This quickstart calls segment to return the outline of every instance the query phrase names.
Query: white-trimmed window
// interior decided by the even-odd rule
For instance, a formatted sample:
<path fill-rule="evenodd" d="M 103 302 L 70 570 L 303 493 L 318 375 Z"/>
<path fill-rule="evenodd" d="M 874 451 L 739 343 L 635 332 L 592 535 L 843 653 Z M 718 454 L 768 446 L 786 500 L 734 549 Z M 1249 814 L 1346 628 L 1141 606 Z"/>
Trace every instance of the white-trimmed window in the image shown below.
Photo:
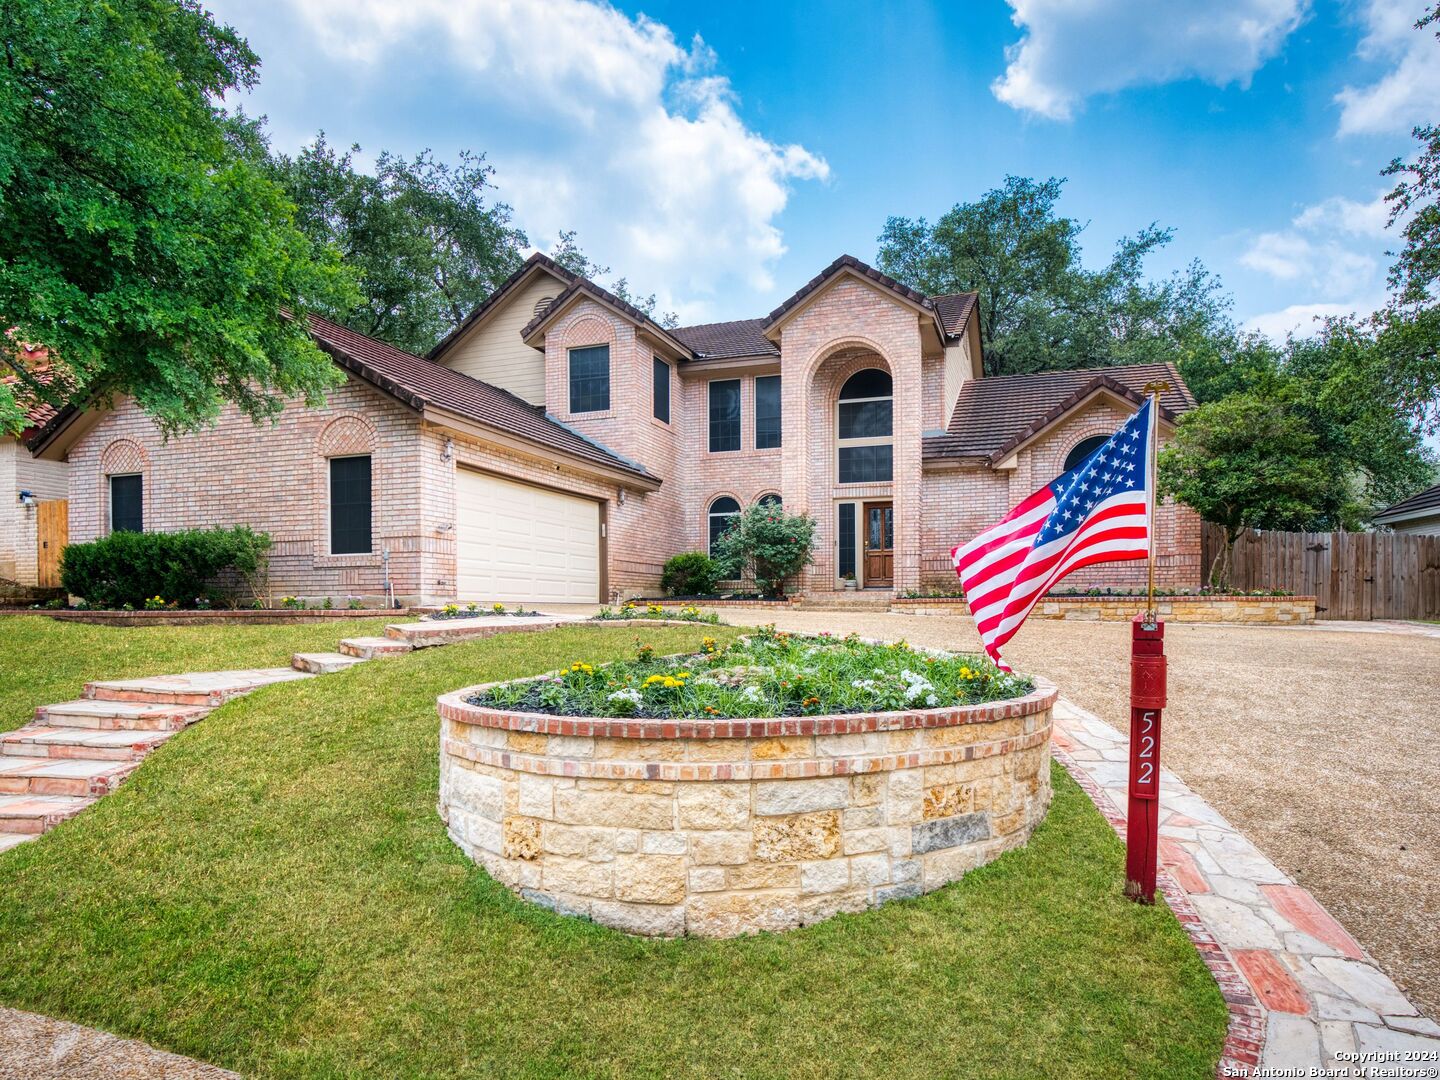
<path fill-rule="evenodd" d="M 712 501 L 707 512 L 708 530 L 708 549 L 711 555 L 715 555 L 718 541 L 741 511 L 740 502 L 729 496 L 721 496 Z"/>
<path fill-rule="evenodd" d="M 842 387 L 837 405 L 837 473 L 839 484 L 891 482 L 893 476 L 893 384 L 890 374 L 878 369 L 866 369 L 852 375 Z"/>

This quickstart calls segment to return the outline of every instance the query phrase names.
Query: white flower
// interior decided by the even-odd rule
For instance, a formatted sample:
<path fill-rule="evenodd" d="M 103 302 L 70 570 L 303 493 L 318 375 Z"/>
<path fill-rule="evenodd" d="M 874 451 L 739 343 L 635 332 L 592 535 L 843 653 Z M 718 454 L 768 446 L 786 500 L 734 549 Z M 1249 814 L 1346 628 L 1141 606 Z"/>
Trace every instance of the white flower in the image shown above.
<path fill-rule="evenodd" d="M 758 687 L 752 685 L 746 687 L 742 690 L 741 695 L 744 699 L 750 702 L 759 702 L 761 699 L 761 694 Z"/>
<path fill-rule="evenodd" d="M 938 697 L 932 693 L 927 696 L 926 701 L 927 706 L 932 707 L 938 706 Z"/>
<path fill-rule="evenodd" d="M 609 696 L 609 700 L 627 702 L 635 706 L 639 706 L 642 701 L 642 694 L 636 689 L 628 688 L 613 692 Z"/>

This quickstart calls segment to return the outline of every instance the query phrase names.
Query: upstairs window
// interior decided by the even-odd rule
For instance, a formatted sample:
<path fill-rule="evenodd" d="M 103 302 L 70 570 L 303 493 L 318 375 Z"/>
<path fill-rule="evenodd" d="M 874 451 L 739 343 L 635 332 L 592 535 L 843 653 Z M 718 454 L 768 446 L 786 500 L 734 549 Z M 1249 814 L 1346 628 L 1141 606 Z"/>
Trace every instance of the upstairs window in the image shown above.
<path fill-rule="evenodd" d="M 671 366 L 658 356 L 653 358 L 653 417 L 668 424 L 670 419 Z"/>
<path fill-rule="evenodd" d="M 782 446 L 781 416 L 781 376 L 762 376 L 755 379 L 755 445 L 757 449 L 776 448 Z"/>
<path fill-rule="evenodd" d="M 728 496 L 723 496 L 714 500 L 710 505 L 708 512 L 708 528 L 709 552 L 713 557 L 716 553 L 718 541 L 741 511 L 737 500 Z"/>
<path fill-rule="evenodd" d="M 608 345 L 571 349 L 569 355 L 570 413 L 579 413 L 607 411 L 610 407 L 610 353 Z"/>
<path fill-rule="evenodd" d="M 140 473 L 109 476 L 110 504 L 110 529 L 111 533 L 128 531 L 143 532 L 143 478 Z"/>
<path fill-rule="evenodd" d="M 1066 458 L 1061 473 L 1067 473 L 1076 468 L 1108 441 L 1113 436 L 1107 435 L 1096 435 L 1084 439 L 1071 450 Z"/>
<path fill-rule="evenodd" d="M 741 449 L 741 381 L 737 380 L 712 380 L 708 385 L 709 399 L 708 403 L 709 423 L 708 445 L 710 453 L 736 451 Z"/>
<path fill-rule="evenodd" d="M 842 484 L 891 482 L 893 475 L 893 386 L 890 374 L 877 369 L 867 369 L 852 375 L 842 387 L 837 408 L 838 482 Z"/>
<path fill-rule="evenodd" d="M 330 496 L 331 554 L 369 554 L 372 550 L 372 458 L 368 456 L 340 457 L 330 459 Z"/>

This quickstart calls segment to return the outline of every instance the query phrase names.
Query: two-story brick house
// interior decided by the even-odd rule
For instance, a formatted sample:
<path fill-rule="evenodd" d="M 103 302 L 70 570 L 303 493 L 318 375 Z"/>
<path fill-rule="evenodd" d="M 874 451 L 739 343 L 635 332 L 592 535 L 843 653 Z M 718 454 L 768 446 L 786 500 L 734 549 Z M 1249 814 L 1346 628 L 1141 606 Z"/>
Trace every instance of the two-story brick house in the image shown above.
<path fill-rule="evenodd" d="M 393 594 L 405 601 L 589 602 L 655 592 L 664 560 L 681 551 L 706 549 L 742 505 L 770 498 L 818 520 L 815 561 L 798 585 L 807 593 L 838 592 L 852 576 L 861 588 L 887 592 L 954 583 L 946 553 L 1061 471 L 1139 406 L 1146 382 L 1168 379 L 1161 430 L 1194 402 L 1173 367 L 1151 366 L 985 378 L 974 294 L 925 297 L 848 256 L 837 260 L 764 318 L 670 329 L 591 282 L 536 254 L 426 358 L 416 357 L 316 318 L 311 333 L 348 376 L 323 408 L 290 407 L 274 426 L 257 427 L 229 408 L 211 429 L 165 442 L 134 404 L 60 414 L 31 443 L 39 457 L 69 461 L 71 540 L 86 540 L 120 527 L 159 529 L 245 523 L 273 534 L 272 586 L 304 597 Z M 1199 583 L 1199 535 L 1194 515 L 1167 503 L 1158 514 L 1161 580 L 1168 585 Z M 1081 572 L 1088 583 L 1137 584 L 1144 567 L 1111 564 Z"/>

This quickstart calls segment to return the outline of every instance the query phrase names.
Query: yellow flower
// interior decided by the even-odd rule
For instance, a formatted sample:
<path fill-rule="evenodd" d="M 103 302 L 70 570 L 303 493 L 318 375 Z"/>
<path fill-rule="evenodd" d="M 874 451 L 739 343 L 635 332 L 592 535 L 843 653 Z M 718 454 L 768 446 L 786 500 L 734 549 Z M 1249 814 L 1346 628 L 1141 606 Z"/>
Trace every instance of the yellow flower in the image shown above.
<path fill-rule="evenodd" d="M 682 679 L 692 677 L 692 673 L 688 671 L 681 671 L 676 673 L 676 677 Z"/>

